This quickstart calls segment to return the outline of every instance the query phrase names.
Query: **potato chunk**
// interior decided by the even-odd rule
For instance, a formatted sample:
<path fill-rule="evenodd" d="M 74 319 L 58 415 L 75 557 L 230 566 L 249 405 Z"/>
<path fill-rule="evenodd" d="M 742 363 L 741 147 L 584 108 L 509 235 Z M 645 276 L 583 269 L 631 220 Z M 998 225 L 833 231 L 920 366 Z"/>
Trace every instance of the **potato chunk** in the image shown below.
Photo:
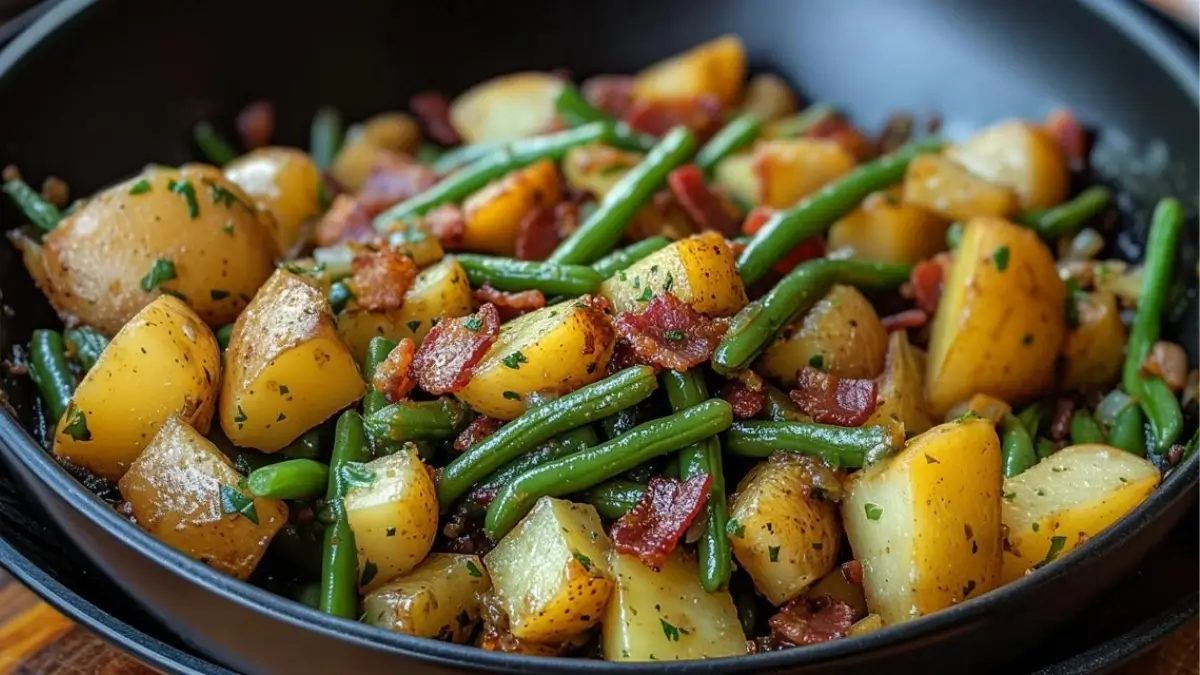
<path fill-rule="evenodd" d="M 1042 128 L 1017 120 L 1008 120 L 986 128 L 965 142 L 947 149 L 946 156 L 965 167 L 972 173 L 993 183 L 1007 187 L 1018 195 L 1020 209 L 1047 208 L 1058 204 L 1066 199 L 1069 186 L 1069 170 L 1066 160 L 1054 139 Z"/>
<path fill-rule="evenodd" d="M 1110 291 L 1098 291 L 1079 297 L 1067 298 L 1066 302 L 1075 304 L 1078 323 L 1068 334 L 1063 347 L 1063 361 L 1062 388 L 1071 391 L 1087 387 L 1108 385 L 1116 380 L 1121 370 L 1126 339 L 1126 330 L 1120 319 L 1115 295 Z"/>
<path fill-rule="evenodd" d="M 1158 469 L 1146 460 L 1116 448 L 1097 444 L 1073 446 L 1063 449 L 1017 476 L 1005 481 L 1002 508 L 1002 521 L 1007 529 L 1007 544 L 1003 558 L 1003 582 L 1008 583 L 1070 552 L 1132 511 L 1158 486 L 1161 477 Z"/>
<path fill-rule="evenodd" d="M 874 378 L 883 371 L 888 337 L 872 304 L 853 286 L 835 285 L 802 319 L 784 330 L 783 335 L 766 349 L 759 362 L 759 372 L 774 378 L 789 387 L 795 384 L 800 371 L 810 365 L 840 377 L 859 378 Z"/>
<path fill-rule="evenodd" d="M 565 154 L 562 165 L 565 181 L 570 188 L 589 193 L 598 199 L 602 198 L 625 173 L 641 162 L 643 157 L 641 153 L 623 150 L 605 144 L 595 143 L 570 148 Z"/>
<path fill-rule="evenodd" d="M 461 249 L 512 257 L 519 226 L 523 218 L 535 209 L 553 205 L 561 200 L 561 182 L 554 161 L 543 160 L 528 167 L 513 172 L 491 183 L 472 195 L 464 202 L 465 228 L 462 235 Z"/>
<path fill-rule="evenodd" d="M 973 419 L 940 425 L 911 440 L 902 452 L 850 476 L 842 503 L 842 516 L 854 556 L 862 563 L 868 607 L 889 625 L 926 615 L 990 591 L 999 584 L 1001 563 L 1000 494 L 1002 479 L 999 440 L 991 422 Z"/>
<path fill-rule="evenodd" d="M 616 578 L 616 588 L 603 620 L 601 637 L 605 661 L 655 661 L 700 659 L 746 654 L 746 642 L 732 598 L 726 590 L 708 594 L 700 585 L 697 563 L 693 557 L 678 548 L 658 573 L 635 557 L 614 552 L 610 557 L 612 572 Z"/>
<path fill-rule="evenodd" d="M 496 77 L 478 84 L 455 98 L 450 109 L 450 118 L 453 125 L 465 141 L 472 143 L 512 140 L 536 135 L 552 129 L 556 118 L 555 102 L 563 86 L 563 79 L 551 73 L 537 72 L 519 72 Z"/>
<path fill-rule="evenodd" d="M 907 435 L 921 434 L 934 424 L 928 412 L 924 392 L 925 357 L 923 352 L 909 343 L 906 331 L 897 331 L 889 334 L 885 370 L 880 378 L 876 410 L 863 426 L 883 425 L 888 426 L 899 425 Z"/>
<path fill-rule="evenodd" d="M 288 509 L 281 500 L 253 498 L 239 486 L 242 476 L 216 447 L 178 416 L 171 415 L 119 482 L 120 491 L 138 525 L 160 540 L 189 556 L 238 579 L 246 579 L 251 575 L 275 534 L 288 520 Z"/>
<path fill-rule="evenodd" d="M 855 257 L 890 262 L 914 264 L 946 248 L 945 239 L 948 223 L 930 211 L 915 204 L 899 202 L 891 192 L 877 192 L 867 197 L 859 208 L 835 222 L 828 234 L 828 249 Z"/>
<path fill-rule="evenodd" d="M 220 406 L 222 430 L 235 445 L 271 452 L 281 449 L 303 433 L 363 396 L 365 385 L 353 355 L 338 336 L 326 299 L 314 288 L 287 271 L 279 270 L 267 281 L 235 324 L 225 355 L 226 368 Z"/>
<path fill-rule="evenodd" d="M 433 553 L 412 571 L 367 594 L 363 602 L 364 622 L 385 629 L 414 636 L 446 640 L 462 644 L 469 641 L 481 611 L 481 594 L 489 590 L 491 583 L 481 560 L 473 555 Z"/>
<path fill-rule="evenodd" d="M 490 574 L 498 602 L 509 618 L 511 633 L 518 638 L 542 642 L 553 642 L 567 639 L 600 621 L 613 587 L 613 575 L 609 568 L 608 555 L 611 545 L 594 507 L 543 496 L 536 504 L 531 512 L 485 556 L 485 563 Z"/>
<path fill-rule="evenodd" d="M 421 130 L 416 120 L 406 113 L 392 111 L 381 113 L 366 120 L 360 125 L 352 126 L 348 131 L 346 140 L 339 150 L 330 171 L 335 180 L 349 192 L 355 192 L 361 188 L 370 174 L 377 154 L 383 151 L 410 154 L 416 151 L 421 140 Z"/>
<path fill-rule="evenodd" d="M 634 86 L 634 97 L 645 100 L 671 100 L 688 99 L 706 94 L 714 96 L 723 104 L 730 105 L 738 99 L 745 79 L 746 67 L 746 57 L 744 45 L 736 35 L 725 35 L 650 66 L 638 74 Z"/>
<path fill-rule="evenodd" d="M 274 216 L 274 236 L 279 249 L 285 256 L 296 249 L 306 236 L 304 229 L 305 223 L 322 211 L 321 194 L 324 179 L 312 159 L 305 153 L 294 148 L 278 147 L 268 147 L 255 150 L 238 158 L 223 168 L 225 176 L 245 191 L 258 208 L 268 211 Z"/>
<path fill-rule="evenodd" d="M 180 300 L 166 295 L 156 298 L 129 321 L 114 338 L 74 392 L 70 405 L 55 429 L 54 453 L 111 480 L 119 479 L 173 413 L 206 434 L 216 405 L 220 372 L 220 353 L 216 340 L 206 324 Z"/>
<path fill-rule="evenodd" d="M 791 138 L 762 141 L 756 144 L 751 154 L 741 153 L 733 155 L 720 163 L 715 172 L 716 182 L 728 189 L 730 193 L 750 203 L 767 205 L 776 208 L 787 208 L 853 169 L 856 162 L 855 157 L 835 140 L 807 138 Z"/>
<path fill-rule="evenodd" d="M 1011 215 L 1017 210 L 1018 204 L 1017 196 L 1008 188 L 988 182 L 947 158 L 930 154 L 916 156 L 909 164 L 905 176 L 903 198 L 904 202 L 925 208 L 949 220 L 965 220 L 985 216 L 1006 217 Z"/>
<path fill-rule="evenodd" d="M 654 253 L 605 281 L 599 292 L 611 302 L 615 313 L 639 310 L 655 295 L 664 292 L 670 293 L 699 312 L 712 316 L 729 316 L 741 309 L 748 301 L 741 279 L 737 272 L 736 259 L 724 238 L 716 232 L 706 232 L 676 242 Z"/>

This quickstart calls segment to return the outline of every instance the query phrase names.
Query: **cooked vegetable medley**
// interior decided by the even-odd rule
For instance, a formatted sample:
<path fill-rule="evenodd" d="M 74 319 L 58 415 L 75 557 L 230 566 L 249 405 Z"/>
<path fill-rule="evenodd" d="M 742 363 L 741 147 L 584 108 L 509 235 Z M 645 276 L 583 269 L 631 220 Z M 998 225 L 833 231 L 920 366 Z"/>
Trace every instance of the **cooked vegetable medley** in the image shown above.
<path fill-rule="evenodd" d="M 493 78 L 449 100 L 434 92 L 347 128 L 333 107 L 315 114 L 309 150 L 270 146 L 271 104 L 249 105 L 237 144 L 203 121 L 194 136 L 206 163 L 150 168 L 70 206 L 61 187 L 40 195 L 10 166 L 3 188 L 29 223 L 9 236 L 66 329 L 34 331 L 25 363 L 42 399 L 51 450 L 141 527 L 193 559 L 341 617 L 406 634 L 507 652 L 638 661 L 720 657 L 810 645 L 891 626 L 976 598 L 1058 561 L 1139 506 L 1171 469 L 1195 454 L 1196 375 L 1183 348 L 1159 334 L 1195 269 L 1174 269 L 1185 217 L 1173 198 L 1157 203 L 1141 262 L 1107 260 L 1119 215 L 1107 187 L 1087 184 L 1088 137 L 1071 112 L 1055 110 L 1045 122 L 1007 119 L 952 142 L 900 114 L 874 139 L 828 104 L 807 105 L 777 76 L 748 74 L 741 40 L 727 35 L 629 76 L 599 75 L 577 87 L 558 73 L 526 72 Z"/>

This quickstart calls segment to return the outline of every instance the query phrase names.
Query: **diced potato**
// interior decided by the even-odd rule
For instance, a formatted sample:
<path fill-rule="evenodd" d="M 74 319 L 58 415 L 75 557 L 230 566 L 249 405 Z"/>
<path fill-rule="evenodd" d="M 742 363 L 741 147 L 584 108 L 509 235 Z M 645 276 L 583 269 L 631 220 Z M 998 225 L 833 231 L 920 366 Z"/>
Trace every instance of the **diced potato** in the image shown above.
<path fill-rule="evenodd" d="M 748 162 L 745 153 L 736 154 L 720 162 L 715 172 L 715 182 L 724 187 L 733 195 L 747 202 L 779 208 L 790 207 L 835 179 L 851 171 L 856 163 L 855 157 L 835 140 L 803 137 L 760 141 L 754 147 L 752 157 Z"/>
<path fill-rule="evenodd" d="M 257 149 L 234 160 L 223 168 L 225 176 L 240 187 L 255 203 L 258 208 L 268 211 L 274 216 L 274 236 L 279 249 L 286 258 L 307 239 L 303 226 L 322 211 L 321 194 L 324 179 L 312 159 L 304 152 L 293 148 L 279 147 L 266 147 Z"/>
<path fill-rule="evenodd" d="M 370 591 L 410 571 L 426 557 L 432 545 L 438 529 L 438 504 L 433 479 L 412 445 L 363 465 L 363 482 L 351 486 L 344 499 L 347 520 L 354 534 L 360 573 L 360 592 Z"/>
<path fill-rule="evenodd" d="M 1120 320 L 1115 295 L 1109 291 L 1098 291 L 1079 298 L 1069 298 L 1065 301 L 1075 303 L 1078 324 L 1068 333 L 1063 350 L 1064 367 L 1062 378 L 1062 388 L 1069 391 L 1087 387 L 1108 385 L 1116 380 L 1121 370 L 1126 339 L 1126 331 Z"/>
<path fill-rule="evenodd" d="M 612 592 L 614 576 L 609 567 L 608 555 L 611 545 L 594 506 L 545 497 L 541 497 L 530 513 L 485 556 L 485 563 L 490 574 L 498 603 L 508 616 L 511 633 L 518 638 L 544 642 L 564 640 L 599 622 Z"/>
<path fill-rule="evenodd" d="M 574 147 L 565 154 L 562 165 L 563 174 L 568 186 L 574 190 L 588 192 L 600 200 L 626 172 L 641 162 L 643 155 L 640 153 L 618 149 L 608 145 L 596 143 Z"/>
<path fill-rule="evenodd" d="M 493 78 L 476 85 L 456 98 L 450 107 L 450 118 L 453 125 L 466 142 L 471 143 L 512 140 L 537 135 L 553 128 L 557 116 L 555 104 L 564 84 L 559 76 L 542 72 L 519 72 Z"/>
<path fill-rule="evenodd" d="M 974 394 L 967 402 L 952 407 L 946 416 L 945 421 L 950 421 L 964 414 L 972 414 L 990 421 L 994 424 L 1000 424 L 1012 411 L 1011 406 L 1005 401 L 986 394 Z"/>
<path fill-rule="evenodd" d="M 861 584 L 850 581 L 841 566 L 837 566 L 820 579 L 811 585 L 804 593 L 805 597 L 814 600 L 828 596 L 851 607 L 855 616 L 866 616 L 868 612 L 864 590 Z"/>
<path fill-rule="evenodd" d="M 1096 444 L 1069 447 L 1059 451 L 1019 475 L 1004 482 L 1001 520 L 1007 529 L 1007 543 L 1003 557 L 1003 583 L 1014 581 L 1028 572 L 1065 555 L 1131 512 L 1158 486 L 1161 477 L 1157 468 L 1145 459 L 1113 447 Z"/>
<path fill-rule="evenodd" d="M 615 343 L 615 333 L 605 314 L 581 302 L 570 300 L 520 316 L 502 325 L 497 339 L 475 367 L 469 384 L 454 394 L 462 401 L 480 413 L 497 419 L 512 420 L 525 411 L 525 397 L 534 392 L 566 393 L 596 381 L 603 377 Z M 514 358 L 513 354 L 520 354 L 524 360 Z"/>
<path fill-rule="evenodd" d="M 512 172 L 485 187 L 471 196 L 464 202 L 465 226 L 461 241 L 461 249 L 510 256 L 514 253 L 515 240 L 521 220 L 535 208 L 555 205 L 561 198 L 561 188 L 557 168 L 551 160 L 543 160 L 523 169 Z"/>
<path fill-rule="evenodd" d="M 730 507 L 731 522 L 737 522 L 729 541 L 738 563 L 752 578 L 756 587 L 772 604 L 781 605 L 800 594 L 811 584 L 831 571 L 837 561 L 841 539 L 841 532 L 836 506 L 814 490 L 809 457 L 782 456 L 756 466 L 738 485 L 737 495 Z"/>
<path fill-rule="evenodd" d="M 678 201 L 665 192 L 661 192 L 654 198 L 650 199 L 631 219 L 625 230 L 625 241 L 634 242 L 660 235 L 672 240 L 679 240 L 696 233 L 697 229 L 694 222 L 681 207 Z M 660 194 L 671 198 L 659 198 Z"/>
<path fill-rule="evenodd" d="M 742 111 L 754 114 L 764 122 L 788 116 L 796 112 L 798 108 L 798 101 L 796 95 L 781 77 L 769 73 L 761 73 L 750 77 L 742 104 Z"/>
<path fill-rule="evenodd" d="M 835 285 L 801 320 L 786 328 L 778 339 L 768 347 L 758 362 L 758 371 L 789 386 L 794 385 L 802 368 L 813 366 L 840 377 L 857 378 L 874 378 L 883 372 L 888 336 L 870 302 L 853 286 Z"/>
<path fill-rule="evenodd" d="M 387 231 L 386 238 L 389 247 L 410 257 L 418 267 L 425 268 L 443 259 L 445 253 L 440 240 L 423 225 L 404 221 L 396 221 L 393 227 Z"/>
<path fill-rule="evenodd" d="M 1070 177 L 1067 162 L 1054 139 L 1041 127 L 1017 120 L 1010 120 L 988 127 L 965 142 L 947 149 L 946 156 L 965 167 L 972 173 L 996 184 L 1008 187 L 1018 195 L 1020 209 L 1043 208 L 1055 206 L 1066 199 Z"/>
<path fill-rule="evenodd" d="M 922 154 L 914 158 L 909 164 L 905 175 L 903 198 L 904 202 L 925 208 L 949 220 L 964 221 L 973 218 L 986 216 L 1005 217 L 1012 215 L 1017 210 L 1018 202 L 1016 194 L 1006 187 L 988 182 L 947 158 L 931 154 Z"/>
<path fill-rule="evenodd" d="M 955 404 L 969 399 L 974 393 L 986 393 L 1015 405 L 1046 391 L 1054 382 L 1055 364 L 1066 331 L 1064 305 L 1065 288 L 1057 273 L 1053 256 L 1034 231 L 996 218 L 978 218 L 967 223 L 933 321 L 926 377 L 927 397 L 932 415 L 940 418 Z"/>
<path fill-rule="evenodd" d="M 1000 498 L 1002 479 L 999 440 L 991 422 L 972 419 L 937 426 L 911 440 L 902 452 L 850 476 L 842 503 L 842 517 L 854 556 L 863 566 L 865 592 L 869 608 L 888 626 L 925 615 L 990 591 L 999 584 L 1001 563 Z"/>
<path fill-rule="evenodd" d="M 491 589 L 491 583 L 480 557 L 472 555 L 433 553 L 410 572 L 367 594 L 363 601 L 364 622 L 374 626 L 409 635 L 465 643 L 469 641 L 481 612 L 481 594 Z"/>
<path fill-rule="evenodd" d="M 214 445 L 177 415 L 171 415 L 118 483 L 119 488 L 137 524 L 160 540 L 190 557 L 238 579 L 246 579 L 251 575 L 275 534 L 288 521 L 288 510 L 283 501 L 253 497 L 238 486 L 243 477 Z"/>
<path fill-rule="evenodd" d="M 339 337 L 325 297 L 292 273 L 279 269 L 262 287 L 235 323 L 225 355 L 225 372 L 220 403 L 220 420 L 223 431 L 235 445 L 270 452 L 280 450 L 308 430 L 362 397 L 365 385 L 353 355 Z"/>
<path fill-rule="evenodd" d="M 352 193 L 358 191 L 369 176 L 377 153 L 383 151 L 411 154 L 415 152 L 421 140 L 420 126 L 410 115 L 400 112 L 385 112 L 368 119 L 360 126 L 351 128 L 329 171 L 340 185 Z"/>
<path fill-rule="evenodd" d="M 728 194 L 745 203 L 755 205 L 761 203 L 762 195 L 760 178 L 756 171 L 756 155 L 752 149 L 731 154 L 717 164 L 714 170 L 714 183 L 725 190 Z"/>
<path fill-rule="evenodd" d="M 946 249 L 945 238 L 948 223 L 928 210 L 915 204 L 899 202 L 890 191 L 874 193 L 864 200 L 861 207 L 835 222 L 828 233 L 828 248 L 855 257 L 890 262 L 913 264 Z"/>
<path fill-rule="evenodd" d="M 448 258 L 421 271 L 405 295 L 404 303 L 398 310 L 375 312 L 369 311 L 352 303 L 338 315 L 337 326 L 339 333 L 355 357 L 361 362 L 365 356 L 371 337 L 380 336 L 393 340 L 409 338 L 419 345 L 437 320 L 466 316 L 472 312 L 472 292 L 466 272 L 456 260 Z"/>
<path fill-rule="evenodd" d="M 706 232 L 676 242 L 654 253 L 605 281 L 599 292 L 610 301 L 615 312 L 635 311 L 644 306 L 656 293 L 669 292 L 699 312 L 712 316 L 729 316 L 741 309 L 748 301 L 741 279 L 737 272 L 736 258 L 723 237 L 716 232 Z"/>
<path fill-rule="evenodd" d="M 696 559 L 678 548 L 657 573 L 634 556 L 613 552 L 610 557 L 612 573 L 616 578 L 616 588 L 603 620 L 601 639 L 605 661 L 650 661 L 685 660 L 741 655 L 746 653 L 746 642 L 731 595 L 723 590 L 708 594 L 700 584 Z"/>
<path fill-rule="evenodd" d="M 172 414 L 207 434 L 217 401 L 221 357 L 215 338 L 206 324 L 183 302 L 165 294 L 152 301 L 120 330 L 79 384 L 62 419 L 57 424 L 53 448 L 55 454 L 113 481 L 121 477 Z"/>
<path fill-rule="evenodd" d="M 687 51 L 653 65 L 638 74 L 634 86 L 635 98 L 651 101 L 689 99 L 705 94 L 714 95 L 723 105 L 730 105 L 738 99 L 746 76 L 746 56 L 744 46 L 736 35 L 726 35 L 692 48 Z"/>
<path fill-rule="evenodd" d="M 854 637 L 876 631 L 884 627 L 882 618 L 877 614 L 868 614 L 867 616 L 851 625 L 847 632 L 847 637 Z"/>
<path fill-rule="evenodd" d="M 876 410 L 863 426 L 882 425 L 900 425 L 907 435 L 921 434 L 934 424 L 928 412 L 924 392 L 925 355 L 918 349 L 910 345 L 906 331 L 896 331 L 889 335 L 884 374 L 880 377 Z"/>

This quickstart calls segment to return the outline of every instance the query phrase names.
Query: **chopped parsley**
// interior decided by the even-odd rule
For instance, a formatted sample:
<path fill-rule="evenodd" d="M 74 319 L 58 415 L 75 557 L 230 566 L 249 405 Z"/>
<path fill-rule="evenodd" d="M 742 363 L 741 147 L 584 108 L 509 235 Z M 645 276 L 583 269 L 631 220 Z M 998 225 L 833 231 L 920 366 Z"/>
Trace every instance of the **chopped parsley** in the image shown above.
<path fill-rule="evenodd" d="M 1016 497 L 1016 492 L 1007 492 L 1003 494 L 1003 499 L 1008 502 L 1012 502 Z"/>
<path fill-rule="evenodd" d="M 1053 536 L 1045 558 L 1034 566 L 1034 569 L 1039 569 L 1052 562 L 1059 556 L 1065 547 L 1066 543 L 1066 536 Z"/>
<path fill-rule="evenodd" d="M 177 278 L 176 268 L 174 264 L 171 260 L 163 258 L 158 258 L 153 262 L 150 270 L 140 281 L 140 286 L 144 291 L 149 292 L 164 282 Z"/>
<path fill-rule="evenodd" d="M 151 191 L 152 187 L 151 183 L 147 179 L 142 179 L 133 184 L 130 188 L 128 194 L 133 195 L 139 195 L 147 193 Z"/>
<path fill-rule="evenodd" d="M 280 395 L 285 396 L 290 393 L 290 389 L 285 385 L 280 385 L 278 390 Z"/>
<path fill-rule="evenodd" d="M 823 355 L 819 354 L 815 354 L 810 357 L 808 362 L 809 366 L 823 371 L 825 366 L 824 362 Z"/>
<path fill-rule="evenodd" d="M 483 320 L 477 315 L 471 315 L 465 320 L 463 324 L 466 329 L 472 332 L 477 332 L 482 328 Z"/>
<path fill-rule="evenodd" d="M 509 390 L 505 390 L 502 394 L 503 398 L 510 400 L 514 400 L 518 401 L 521 400 L 521 396 L 517 393 Z"/>
<path fill-rule="evenodd" d="M 674 278 L 672 273 L 668 272 L 663 286 L 663 292 L 669 292 L 673 286 L 674 282 Z"/>
<path fill-rule="evenodd" d="M 479 578 L 483 576 L 482 572 L 476 564 L 473 561 L 469 560 L 466 563 L 466 568 L 470 576 L 473 577 Z"/>
<path fill-rule="evenodd" d="M 739 522 L 737 518 L 732 518 L 727 521 L 727 525 L 726 529 L 729 537 L 743 538 L 745 529 L 743 525 Z"/>
<path fill-rule="evenodd" d="M 864 506 L 865 515 L 868 520 L 877 521 L 880 519 L 883 513 L 883 509 L 879 506 L 873 503 L 868 502 Z"/>
<path fill-rule="evenodd" d="M 233 192 L 212 181 L 205 180 L 211 191 L 211 198 L 212 204 L 224 206 L 228 208 L 237 205 L 242 207 L 248 211 L 253 211 L 253 208 L 239 197 Z"/>
<path fill-rule="evenodd" d="M 1022 344 L 1027 346 L 1032 344 L 1034 340 L 1033 334 L 1025 334 L 1022 339 Z"/>
<path fill-rule="evenodd" d="M 91 440 L 92 434 L 88 428 L 86 416 L 84 412 L 72 403 L 69 407 L 66 417 L 68 421 L 64 427 L 64 432 L 74 440 L 80 442 L 86 442 Z"/>
<path fill-rule="evenodd" d="M 396 534 L 396 527 L 390 527 L 385 530 L 385 537 L 394 537 Z"/>
<path fill-rule="evenodd" d="M 276 422 L 281 422 L 285 420 L 286 420 L 286 416 L 284 413 L 280 412 L 277 417 Z"/>
<path fill-rule="evenodd" d="M 580 564 L 584 568 L 585 572 L 590 571 L 592 566 L 592 562 L 589 557 L 581 553 L 577 552 L 573 552 L 573 556 Z"/>
<path fill-rule="evenodd" d="M 421 320 L 412 320 L 406 323 L 409 330 L 415 333 L 419 328 L 421 324 Z"/>
<path fill-rule="evenodd" d="M 1031 526 L 1032 531 L 1036 533 L 1039 532 L 1040 528 L 1040 524 L 1038 522 L 1034 522 Z"/>
<path fill-rule="evenodd" d="M 216 289 L 210 289 L 210 297 L 213 301 L 217 301 L 222 300 L 226 298 L 230 295 L 228 291 Z"/>
<path fill-rule="evenodd" d="M 1001 246 L 992 254 L 992 260 L 998 271 L 1004 272 L 1007 269 L 1010 258 L 1010 250 L 1008 246 Z"/>
<path fill-rule="evenodd" d="M 1067 324 L 1070 329 L 1075 329 L 1079 327 L 1080 323 L 1078 303 L 1086 300 L 1087 296 L 1080 288 L 1077 281 L 1073 278 L 1069 278 L 1065 283 L 1067 301 L 1065 305 L 1066 320 Z"/>
<path fill-rule="evenodd" d="M 199 215 L 199 206 L 194 187 L 189 180 L 185 179 L 180 181 L 172 180 L 168 182 L 168 188 L 171 192 L 181 196 L 186 202 L 190 219 L 196 219 Z"/>
<path fill-rule="evenodd" d="M 518 350 L 507 356 L 502 361 L 503 365 L 511 369 L 516 370 L 520 368 L 520 364 L 524 363 L 528 363 L 528 360 L 522 352 Z"/>
<path fill-rule="evenodd" d="M 679 642 L 680 637 L 680 632 L 678 628 L 665 620 L 665 619 L 660 618 L 660 623 L 664 634 L 669 641 Z"/>
<path fill-rule="evenodd" d="M 940 464 L 940 460 L 939 460 L 932 456 L 927 453 L 924 453 L 925 461 L 926 459 L 927 464 Z"/>
<path fill-rule="evenodd" d="M 368 559 L 364 564 L 360 581 L 360 586 L 367 586 L 377 575 L 378 569 L 376 564 Z"/>
<path fill-rule="evenodd" d="M 236 408 L 236 414 L 234 418 L 234 422 L 238 425 L 238 429 L 241 430 L 244 424 L 248 419 L 246 414 L 242 408 L 239 403 Z"/>
<path fill-rule="evenodd" d="M 234 224 L 233 220 L 227 220 L 225 224 L 222 227 L 223 232 L 233 237 Z"/>
<path fill-rule="evenodd" d="M 684 341 L 686 338 L 686 333 L 678 330 L 668 330 L 663 333 L 664 338 L 671 341 L 678 342 Z"/>
<path fill-rule="evenodd" d="M 640 301 L 650 301 L 653 297 L 653 293 L 652 288 L 648 287 L 643 290 L 643 292 L 639 298 Z"/>
<path fill-rule="evenodd" d="M 769 546 L 768 549 L 769 557 L 769 561 L 773 563 L 777 562 L 778 560 L 780 550 L 780 546 Z"/>
<path fill-rule="evenodd" d="M 221 484 L 219 490 L 219 495 L 222 512 L 226 514 L 239 514 L 258 526 L 259 521 L 253 500 L 231 485 Z"/>

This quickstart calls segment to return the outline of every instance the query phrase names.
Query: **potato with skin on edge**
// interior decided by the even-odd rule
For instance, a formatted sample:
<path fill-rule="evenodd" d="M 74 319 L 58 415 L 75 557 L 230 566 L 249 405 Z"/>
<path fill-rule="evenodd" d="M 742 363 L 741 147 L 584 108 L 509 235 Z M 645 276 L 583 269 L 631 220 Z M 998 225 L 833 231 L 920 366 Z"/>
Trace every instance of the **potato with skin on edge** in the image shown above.
<path fill-rule="evenodd" d="M 345 142 L 339 150 L 330 171 L 335 180 L 348 191 L 355 192 L 361 188 L 370 174 L 377 154 L 383 152 L 410 154 L 415 153 L 421 141 L 421 130 L 415 119 L 403 112 L 386 112 L 374 116 L 348 129 Z"/>
<path fill-rule="evenodd" d="M 252 151 L 234 160 L 223 168 L 226 177 L 241 188 L 255 203 L 258 208 L 270 212 L 274 217 L 273 233 L 279 250 L 287 257 L 300 245 L 305 237 L 304 224 L 322 212 L 321 195 L 324 179 L 310 157 L 301 150 L 285 147 L 264 147 Z"/>
<path fill-rule="evenodd" d="M 715 170 L 715 182 L 729 191 L 733 195 L 747 202 L 781 209 L 791 207 L 835 179 L 851 171 L 856 165 L 856 158 L 835 140 L 811 138 L 790 138 L 758 141 L 749 152 L 736 153 L 719 163 Z"/>
<path fill-rule="evenodd" d="M 225 367 L 220 404 L 220 418 L 222 429 L 233 444 L 272 453 L 286 446 L 305 432 L 362 397 L 366 387 L 353 355 L 339 337 L 325 297 L 294 274 L 281 269 L 276 272 L 259 291 L 235 324 L 224 357 Z"/>
<path fill-rule="evenodd" d="M 491 588 L 490 578 L 481 559 L 474 555 L 432 553 L 414 569 L 367 594 L 363 601 L 364 622 L 391 631 L 421 637 L 440 639 L 462 644 L 468 642 L 480 617 L 482 604 L 480 596 Z"/>
<path fill-rule="evenodd" d="M 282 500 L 251 497 L 240 485 L 243 477 L 214 445 L 179 417 L 173 414 L 163 424 L 158 433 L 120 480 L 119 489 L 136 523 L 158 539 L 188 556 L 236 578 L 246 580 L 253 572 L 275 534 L 288 522 L 288 508 Z"/>
<path fill-rule="evenodd" d="M 507 74 L 490 79 L 476 85 L 456 97 L 451 104 L 449 114 L 452 125 L 467 143 L 514 140 L 534 136 L 552 129 L 557 118 L 555 103 L 564 85 L 563 79 L 551 73 L 527 71 Z"/>
<path fill-rule="evenodd" d="M 854 286 L 836 285 L 798 321 L 784 329 L 780 337 L 765 350 L 757 365 L 760 372 L 791 388 L 796 382 L 800 371 L 811 366 L 840 377 L 873 379 L 883 371 L 888 335 L 870 302 Z"/>
<path fill-rule="evenodd" d="M 81 381 L 56 428 L 53 451 L 57 455 L 111 480 L 119 480 L 169 417 L 175 413 L 202 433 L 208 432 L 217 400 L 221 371 L 221 356 L 214 334 L 202 320 L 179 299 L 163 295 L 152 301 L 120 330 Z"/>
<path fill-rule="evenodd" d="M 714 232 L 705 232 L 673 243 L 607 279 L 601 286 L 600 292 L 612 305 L 614 314 L 642 309 L 657 293 L 670 293 L 699 312 L 716 317 L 731 316 L 746 305 L 748 301 L 741 279 L 737 272 L 736 258 L 723 236 Z"/>
<path fill-rule="evenodd" d="M 737 35 L 725 35 L 659 62 L 641 71 L 636 77 L 634 84 L 634 99 L 653 101 L 666 101 L 688 99 L 707 94 L 714 96 L 725 106 L 732 105 L 739 97 L 746 78 L 746 56 L 744 46 Z"/>
<path fill-rule="evenodd" d="M 1013 190 L 1018 197 L 1020 209 L 1049 208 L 1066 200 L 1070 181 L 1069 167 L 1055 140 L 1043 128 L 1018 120 L 1008 120 L 990 126 L 964 142 L 947 148 L 945 155 L 981 178 Z"/>
<path fill-rule="evenodd" d="M 542 160 L 522 169 L 510 173 L 486 186 L 466 199 L 463 204 L 465 226 L 459 247 L 463 250 L 483 252 L 506 256 L 513 255 L 517 233 L 521 222 L 526 215 L 537 208 L 552 206 L 561 200 L 561 186 L 557 168 L 551 160 Z"/>
<path fill-rule="evenodd" d="M 946 249 L 945 238 L 949 223 L 932 212 L 916 204 L 901 202 L 898 189 L 874 193 L 866 198 L 860 207 L 835 222 L 828 232 L 828 250 L 870 260 L 914 264 Z"/>
<path fill-rule="evenodd" d="M 1009 188 L 993 183 L 973 174 L 964 167 L 945 157 L 932 154 L 922 154 L 914 158 L 908 165 L 903 184 L 903 201 L 929 210 L 950 221 L 962 221 L 983 216 L 1006 217 L 1013 215 L 1018 209 L 1018 197 Z"/>

